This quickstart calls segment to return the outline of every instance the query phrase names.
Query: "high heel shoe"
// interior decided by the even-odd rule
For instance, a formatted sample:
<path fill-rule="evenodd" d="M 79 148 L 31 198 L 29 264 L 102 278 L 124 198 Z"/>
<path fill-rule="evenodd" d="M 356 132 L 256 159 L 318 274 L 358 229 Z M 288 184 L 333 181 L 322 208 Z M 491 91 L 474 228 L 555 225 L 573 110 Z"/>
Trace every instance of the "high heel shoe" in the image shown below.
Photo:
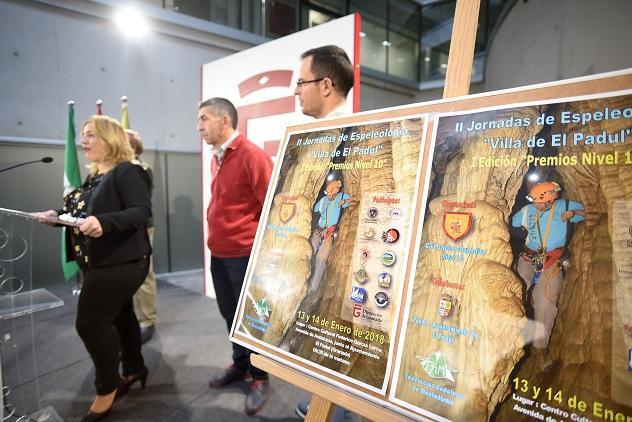
<path fill-rule="evenodd" d="M 119 396 L 120 389 L 121 388 L 117 389 L 111 404 L 109 408 L 102 412 L 96 412 L 89 410 L 81 418 L 80 422 L 96 422 L 106 418 L 111 412 L 115 401 L 116 401 Z"/>
<path fill-rule="evenodd" d="M 148 375 L 148 369 L 144 366 L 142 371 L 129 377 L 124 378 L 122 385 L 121 390 L 125 390 L 124 391 L 121 396 L 126 395 L 129 390 L 136 382 L 140 381 L 141 388 L 145 388 L 146 382 Z"/>
<path fill-rule="evenodd" d="M 110 408 L 103 412 L 94 412 L 90 410 L 86 413 L 83 416 L 80 421 L 81 422 L 96 422 L 101 420 L 105 418 L 111 413 L 112 407 L 111 405 Z"/>

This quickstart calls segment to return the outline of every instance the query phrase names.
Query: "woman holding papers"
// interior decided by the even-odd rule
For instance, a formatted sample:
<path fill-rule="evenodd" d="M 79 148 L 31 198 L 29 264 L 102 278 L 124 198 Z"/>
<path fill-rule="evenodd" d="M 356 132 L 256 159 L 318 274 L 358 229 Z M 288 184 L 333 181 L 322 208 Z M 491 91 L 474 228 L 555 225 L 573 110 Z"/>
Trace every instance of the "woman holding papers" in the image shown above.
<path fill-rule="evenodd" d="M 143 388 L 148 374 L 141 353 L 140 329 L 133 307 L 133 295 L 145 279 L 151 250 L 147 235 L 146 222 L 151 213 L 150 182 L 145 171 L 131 161 L 135 156 L 118 121 L 106 116 L 94 115 L 82 125 L 81 144 L 89 164 L 90 174 L 82 185 L 64 198 L 65 205 L 62 210 L 51 210 L 36 214 L 40 217 L 58 217 L 61 221 L 78 218 L 79 226 L 67 230 L 70 248 L 66 256 L 76 259 L 85 277 L 78 303 L 76 329 L 95 365 L 96 398 L 82 420 L 86 422 L 101 420 L 109 414 L 115 399 L 124 395 L 135 382 L 140 381 Z M 118 373 L 121 362 L 123 377 Z"/>

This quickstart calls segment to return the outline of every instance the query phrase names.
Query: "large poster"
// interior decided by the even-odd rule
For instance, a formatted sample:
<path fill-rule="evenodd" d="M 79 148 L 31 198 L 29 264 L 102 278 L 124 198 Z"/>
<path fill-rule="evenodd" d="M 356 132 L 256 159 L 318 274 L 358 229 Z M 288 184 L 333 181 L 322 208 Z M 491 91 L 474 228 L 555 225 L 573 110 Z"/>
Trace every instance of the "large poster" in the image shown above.
<path fill-rule="evenodd" d="M 433 419 L 463 420 L 632 421 L 632 91 L 439 115 L 434 122 L 429 161 L 433 174 L 424 192 L 427 206 L 420 211 L 422 217 L 397 358 L 391 401 Z"/>
<path fill-rule="evenodd" d="M 233 327 L 237 340 L 245 338 L 289 358 L 287 362 L 311 370 L 315 376 L 332 376 L 375 393 L 385 394 L 393 350 L 392 346 L 406 272 L 417 193 L 426 116 L 417 115 L 352 125 L 289 133 L 282 147 L 267 196 L 240 303 L 241 307 Z"/>

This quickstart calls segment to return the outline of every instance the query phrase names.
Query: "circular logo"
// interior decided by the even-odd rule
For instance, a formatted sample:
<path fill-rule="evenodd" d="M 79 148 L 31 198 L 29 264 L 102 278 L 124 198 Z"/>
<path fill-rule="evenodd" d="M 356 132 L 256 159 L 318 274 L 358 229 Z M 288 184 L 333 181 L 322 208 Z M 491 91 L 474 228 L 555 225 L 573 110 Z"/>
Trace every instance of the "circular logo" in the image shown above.
<path fill-rule="evenodd" d="M 393 218 L 398 218 L 402 216 L 402 210 L 399 208 L 394 208 L 389 211 L 389 215 Z"/>
<path fill-rule="evenodd" d="M 389 302 L 389 299 L 388 295 L 384 292 L 380 292 L 376 293 L 374 298 L 377 306 L 382 308 L 387 306 Z"/>
<path fill-rule="evenodd" d="M 382 258 L 382 263 L 386 266 L 391 266 L 395 263 L 396 259 L 396 255 L 393 251 L 389 250 L 388 250 L 383 253 Z"/>
<path fill-rule="evenodd" d="M 365 230 L 363 233 L 363 237 L 366 239 L 372 239 L 375 233 L 373 229 L 369 227 L 370 228 L 365 229 Z"/>
<path fill-rule="evenodd" d="M 374 207 L 370 207 L 367 212 L 368 217 L 372 219 L 378 218 L 377 217 L 378 213 L 378 209 Z"/>
<path fill-rule="evenodd" d="M 390 288 L 391 282 L 392 279 L 390 274 L 386 272 L 383 272 L 378 275 L 378 286 L 384 288 Z"/>
<path fill-rule="evenodd" d="M 392 228 L 383 232 L 382 236 L 382 240 L 387 243 L 396 243 L 400 236 L 399 230 Z"/>

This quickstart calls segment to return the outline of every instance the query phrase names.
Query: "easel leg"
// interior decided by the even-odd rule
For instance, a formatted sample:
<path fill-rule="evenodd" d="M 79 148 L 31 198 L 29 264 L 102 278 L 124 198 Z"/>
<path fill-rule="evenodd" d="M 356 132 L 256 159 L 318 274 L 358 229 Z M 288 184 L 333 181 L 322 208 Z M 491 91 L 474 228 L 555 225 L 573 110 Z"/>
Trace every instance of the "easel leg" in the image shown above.
<path fill-rule="evenodd" d="M 310 402 L 309 410 L 306 417 L 305 422 L 329 422 L 333 413 L 334 407 L 333 403 L 315 394 L 314 394 Z"/>

